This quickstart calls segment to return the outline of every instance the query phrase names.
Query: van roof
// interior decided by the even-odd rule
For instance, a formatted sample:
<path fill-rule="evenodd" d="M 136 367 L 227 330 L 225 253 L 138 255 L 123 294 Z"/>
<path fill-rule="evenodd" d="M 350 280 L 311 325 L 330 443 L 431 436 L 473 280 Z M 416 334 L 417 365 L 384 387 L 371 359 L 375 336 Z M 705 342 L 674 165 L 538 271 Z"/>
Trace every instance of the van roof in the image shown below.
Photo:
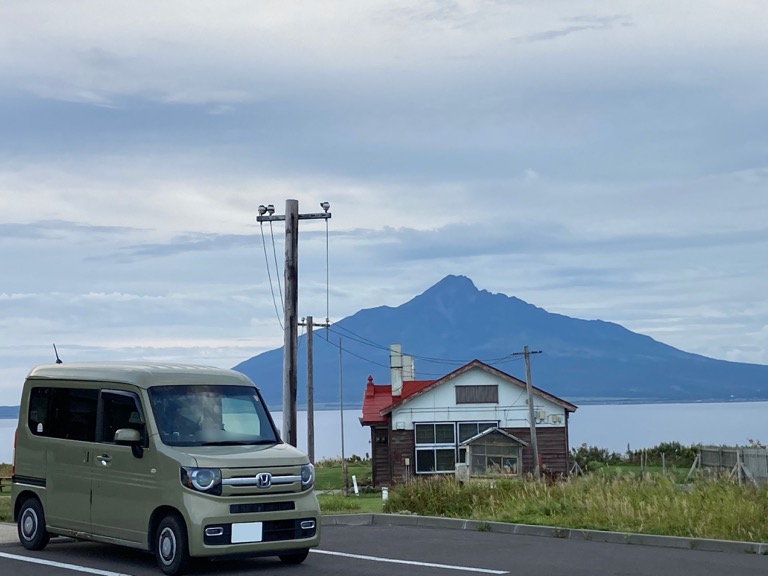
<path fill-rule="evenodd" d="M 60 364 L 47 364 L 34 367 L 27 376 L 28 380 L 48 379 L 53 380 L 107 382 L 132 384 L 142 388 L 147 388 L 152 385 L 197 384 L 220 385 L 229 384 L 254 386 L 253 382 L 243 374 L 232 370 L 208 366 L 186 364 L 116 361 L 103 361 Z"/>

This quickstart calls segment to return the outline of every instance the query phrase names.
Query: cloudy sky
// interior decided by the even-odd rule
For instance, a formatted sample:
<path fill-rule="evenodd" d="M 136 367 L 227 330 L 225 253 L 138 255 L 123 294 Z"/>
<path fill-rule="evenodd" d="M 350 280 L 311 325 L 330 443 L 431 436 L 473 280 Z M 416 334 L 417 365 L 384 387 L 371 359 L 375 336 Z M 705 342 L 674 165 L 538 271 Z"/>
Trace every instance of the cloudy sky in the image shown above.
<path fill-rule="evenodd" d="M 321 221 L 301 222 L 299 314 L 338 320 L 363 308 L 401 304 L 449 274 L 468 275 L 479 288 L 516 296 L 553 312 L 612 321 L 682 349 L 721 359 L 768 364 L 768 4 L 760 0 L 593 1 L 571 0 L 273 1 L 239 0 L 194 1 L 0 0 L 0 404 L 17 404 L 22 379 L 32 365 L 53 360 L 52 342 L 66 361 L 131 358 L 199 362 L 228 367 L 283 343 L 271 293 L 282 270 L 284 227 L 256 224 L 258 205 L 271 203 L 283 214 L 286 198 L 298 199 L 300 212 L 319 212 L 321 200 L 332 203 L 326 271 L 326 225 Z M 264 249 L 273 269 L 271 291 Z"/>

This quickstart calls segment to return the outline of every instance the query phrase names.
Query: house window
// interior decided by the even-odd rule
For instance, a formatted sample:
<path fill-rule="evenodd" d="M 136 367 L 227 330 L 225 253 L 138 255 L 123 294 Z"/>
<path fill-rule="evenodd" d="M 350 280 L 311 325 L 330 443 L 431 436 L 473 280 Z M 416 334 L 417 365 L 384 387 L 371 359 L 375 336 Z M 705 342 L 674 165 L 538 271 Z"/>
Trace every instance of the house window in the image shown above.
<path fill-rule="evenodd" d="M 416 473 L 424 474 L 453 472 L 455 470 L 456 450 L 455 423 L 426 423 L 424 424 L 415 424 L 416 455 Z"/>
<path fill-rule="evenodd" d="M 520 447 L 516 445 L 484 443 L 482 441 L 472 445 L 471 452 L 470 473 L 475 476 L 500 475 L 518 475 L 520 471 Z"/>
<path fill-rule="evenodd" d="M 498 404 L 498 385 L 470 385 L 466 386 L 455 386 L 456 400 L 456 404 L 466 404 L 489 403 Z"/>
<path fill-rule="evenodd" d="M 485 430 L 497 427 L 499 422 L 468 422 L 428 423 L 414 424 L 416 451 L 415 457 L 417 474 L 450 473 L 454 471 L 456 462 L 466 462 L 466 448 L 457 446 L 462 442 L 477 435 Z"/>
<path fill-rule="evenodd" d="M 458 442 L 459 444 L 471 438 L 488 429 L 494 428 L 498 426 L 498 422 L 460 422 L 458 425 Z M 458 462 L 466 463 L 466 447 L 458 447 Z"/>

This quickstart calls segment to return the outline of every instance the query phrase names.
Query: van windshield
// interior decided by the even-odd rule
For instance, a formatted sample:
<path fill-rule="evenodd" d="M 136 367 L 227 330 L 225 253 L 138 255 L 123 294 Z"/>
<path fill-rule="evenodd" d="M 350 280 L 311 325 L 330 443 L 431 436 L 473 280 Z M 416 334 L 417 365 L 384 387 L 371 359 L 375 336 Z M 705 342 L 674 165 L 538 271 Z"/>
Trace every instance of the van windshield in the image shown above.
<path fill-rule="evenodd" d="M 157 386 L 149 388 L 150 402 L 162 443 L 173 446 L 238 445 L 273 444 L 279 442 L 278 434 L 257 389 L 248 386 L 226 385 L 175 385 L 171 386 Z"/>

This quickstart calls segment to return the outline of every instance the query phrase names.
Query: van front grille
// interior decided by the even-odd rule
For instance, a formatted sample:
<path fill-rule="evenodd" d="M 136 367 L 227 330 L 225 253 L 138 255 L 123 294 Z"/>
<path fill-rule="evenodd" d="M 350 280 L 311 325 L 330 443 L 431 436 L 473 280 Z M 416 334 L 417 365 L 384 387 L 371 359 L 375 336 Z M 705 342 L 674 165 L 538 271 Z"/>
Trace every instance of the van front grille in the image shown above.
<path fill-rule="evenodd" d="M 246 504 L 236 504 L 230 505 L 230 513 L 236 514 L 272 512 L 285 511 L 291 511 L 295 509 L 295 504 L 292 500 L 287 502 L 250 503 Z"/>

